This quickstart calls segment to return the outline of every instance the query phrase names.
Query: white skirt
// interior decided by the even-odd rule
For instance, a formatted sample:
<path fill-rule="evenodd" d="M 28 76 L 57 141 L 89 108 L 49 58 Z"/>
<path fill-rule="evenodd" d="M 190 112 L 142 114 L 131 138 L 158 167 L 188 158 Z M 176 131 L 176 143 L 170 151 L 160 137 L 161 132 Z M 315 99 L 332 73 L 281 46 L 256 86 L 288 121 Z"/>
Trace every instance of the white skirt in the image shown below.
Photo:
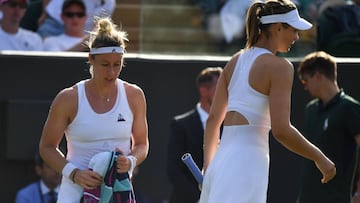
<path fill-rule="evenodd" d="M 268 141 L 269 135 L 269 128 L 257 126 L 243 125 L 237 125 L 235 126 L 224 126 L 221 140 L 217 151 L 205 174 L 202 187 L 200 203 L 266 203 L 270 160 L 269 153 L 269 145 Z"/>

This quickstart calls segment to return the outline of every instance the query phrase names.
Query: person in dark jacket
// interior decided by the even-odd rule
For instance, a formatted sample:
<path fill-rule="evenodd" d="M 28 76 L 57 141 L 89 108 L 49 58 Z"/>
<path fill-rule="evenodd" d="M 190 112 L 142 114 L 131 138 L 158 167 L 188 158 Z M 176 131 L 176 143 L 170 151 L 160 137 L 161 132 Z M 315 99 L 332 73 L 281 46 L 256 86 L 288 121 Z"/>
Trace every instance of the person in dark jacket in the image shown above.
<path fill-rule="evenodd" d="M 203 161 L 203 138 L 206 121 L 210 108 L 218 79 L 223 69 L 219 67 L 207 67 L 200 72 L 196 79 L 198 92 L 199 92 L 199 100 L 195 108 L 183 114 L 174 117 L 171 124 L 171 136 L 169 137 L 168 150 L 168 173 L 169 179 L 173 187 L 170 198 L 170 203 L 194 203 L 198 201 L 200 196 L 200 192 L 198 184 L 193 176 L 181 159 L 182 155 L 186 153 L 190 153 L 198 167 L 202 169 Z"/>

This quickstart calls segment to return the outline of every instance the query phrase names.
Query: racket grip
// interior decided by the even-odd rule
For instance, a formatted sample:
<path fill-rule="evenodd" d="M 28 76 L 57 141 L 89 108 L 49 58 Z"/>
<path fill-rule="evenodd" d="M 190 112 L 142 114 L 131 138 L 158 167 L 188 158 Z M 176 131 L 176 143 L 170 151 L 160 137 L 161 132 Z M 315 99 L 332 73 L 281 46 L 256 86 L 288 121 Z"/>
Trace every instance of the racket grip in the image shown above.
<path fill-rule="evenodd" d="M 181 158 L 182 160 L 188 168 L 199 184 L 202 185 L 203 180 L 203 176 L 200 170 L 192 158 L 191 154 L 189 153 L 185 153 Z"/>

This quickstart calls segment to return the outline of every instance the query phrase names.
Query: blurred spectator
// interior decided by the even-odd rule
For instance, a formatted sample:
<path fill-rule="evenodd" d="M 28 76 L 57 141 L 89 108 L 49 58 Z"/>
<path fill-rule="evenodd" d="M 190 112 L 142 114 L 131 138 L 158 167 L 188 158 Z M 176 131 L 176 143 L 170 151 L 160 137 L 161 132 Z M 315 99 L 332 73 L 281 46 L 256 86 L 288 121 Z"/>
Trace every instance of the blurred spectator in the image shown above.
<path fill-rule="evenodd" d="M 58 35 L 63 33 L 64 29 L 63 22 L 61 18 L 61 10 L 64 0 L 43 0 L 43 11 L 38 21 L 39 25 L 38 32 L 43 38 L 50 36 Z M 85 26 L 85 31 L 91 31 L 94 25 L 94 19 L 96 16 L 101 17 L 111 17 L 116 5 L 116 0 L 85 0 L 84 2 L 86 6 L 87 20 Z"/>
<path fill-rule="evenodd" d="M 344 5 L 348 0 L 322 0 L 319 6 L 317 15 L 320 16 L 324 10 L 328 8 L 328 7 Z M 350 1 L 352 0 L 349 0 Z"/>
<path fill-rule="evenodd" d="M 0 0 L 0 10 L 2 11 L 3 15 L 1 22 L 0 31 L 0 50 L 20 50 L 29 51 L 42 50 L 43 46 L 42 45 L 42 39 L 37 33 L 24 29 L 20 27 L 20 22 L 24 15 L 26 11 L 28 4 L 27 0 Z"/>
<path fill-rule="evenodd" d="M 87 51 L 88 47 L 84 44 L 88 39 L 88 35 L 84 35 L 84 28 L 86 20 L 86 8 L 84 2 L 81 0 L 65 0 L 62 9 L 61 18 L 64 23 L 64 33 L 56 36 L 51 36 L 44 39 L 44 50 L 47 51 Z"/>
<path fill-rule="evenodd" d="M 20 23 L 20 27 L 36 32 L 37 32 L 38 26 L 38 20 L 41 15 L 42 9 L 42 0 L 29 0 L 28 6 L 24 16 L 21 21 Z"/>
<path fill-rule="evenodd" d="M 218 48 L 217 52 L 218 52 L 224 55 L 232 54 L 238 50 L 239 46 L 244 47 L 246 42 L 245 31 L 245 21 L 248 9 L 251 4 L 257 0 L 196 0 L 196 1 L 202 12 L 202 23 L 204 30 L 206 30 L 209 35 L 217 44 Z M 264 0 L 258 0 L 259 1 L 266 1 Z"/>
<path fill-rule="evenodd" d="M 203 28 L 208 31 L 211 36 L 215 39 L 222 39 L 223 35 L 221 31 L 221 27 L 219 13 L 226 0 L 193 0 L 194 3 L 198 5 L 201 11 L 201 18 L 202 16 L 201 23 Z"/>
<path fill-rule="evenodd" d="M 290 57 L 301 57 L 309 53 L 317 50 L 318 36 L 318 27 L 319 17 L 323 12 L 326 8 L 330 7 L 335 6 L 345 5 L 348 0 L 292 0 L 297 6 L 299 10 L 300 16 L 301 16 L 313 24 L 313 26 L 311 29 L 303 31 L 299 31 L 300 39 L 294 44 L 292 48 L 288 53 L 284 54 L 278 54 Z"/>
<path fill-rule="evenodd" d="M 226 42 L 230 43 L 236 38 L 244 38 L 245 34 L 245 23 L 248 7 L 256 0 L 241 0 L 243 1 L 235 0 L 227 0 L 224 6 L 221 8 L 220 13 L 222 28 Z"/>
<path fill-rule="evenodd" d="M 297 6 L 299 10 L 300 15 L 304 18 L 312 23 L 316 22 L 319 7 L 322 5 L 325 0 L 296 0 L 298 1 L 294 1 L 294 2 Z M 334 1 L 332 0 L 326 0 L 329 1 Z M 342 1 L 344 0 L 340 0 Z"/>
<path fill-rule="evenodd" d="M 202 12 L 203 20 L 203 26 L 206 27 L 207 27 L 209 19 L 214 15 L 218 15 L 220 10 L 226 1 L 227 0 L 194 0 L 198 5 L 200 8 Z"/>
<path fill-rule="evenodd" d="M 40 180 L 32 183 L 19 190 L 16 196 L 15 203 L 52 203 L 56 202 L 57 197 L 57 193 L 59 189 L 59 185 L 61 180 L 61 176 L 54 170 L 49 167 L 43 160 L 38 153 L 35 156 L 35 170 L 36 174 L 40 177 Z"/>
<path fill-rule="evenodd" d="M 360 0 L 355 0 L 353 1 L 348 1 L 348 3 L 343 5 L 334 5 L 326 7 L 320 14 L 318 21 L 317 40 L 317 49 L 320 50 L 325 51 L 334 56 L 341 57 L 360 57 Z"/>
<path fill-rule="evenodd" d="M 255 0 L 227 0 L 223 6 L 220 11 L 220 19 L 222 34 L 222 42 L 220 47 L 226 47 L 229 54 L 233 54 L 234 52 L 238 51 L 239 46 L 244 47 L 246 42 L 245 29 L 245 22 L 247 14 L 247 11 L 250 6 Z M 265 1 L 263 0 L 258 0 L 257 1 Z M 221 31 L 217 30 L 217 32 L 221 32 Z"/>

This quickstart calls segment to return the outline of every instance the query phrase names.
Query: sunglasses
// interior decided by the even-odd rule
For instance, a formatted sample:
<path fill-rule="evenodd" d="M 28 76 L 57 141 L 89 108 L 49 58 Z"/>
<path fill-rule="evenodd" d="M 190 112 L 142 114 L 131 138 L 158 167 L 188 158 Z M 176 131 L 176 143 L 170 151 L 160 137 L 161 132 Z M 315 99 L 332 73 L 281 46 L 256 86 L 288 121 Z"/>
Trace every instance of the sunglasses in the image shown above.
<path fill-rule="evenodd" d="M 10 1 L 11 2 L 4 3 L 7 5 L 11 8 L 13 8 L 18 7 L 22 9 L 26 9 L 27 8 L 27 4 L 26 3 L 22 3 Z"/>
<path fill-rule="evenodd" d="M 85 12 L 64 12 L 63 15 L 69 18 L 73 18 L 76 17 L 81 18 L 85 16 L 86 15 Z"/>

